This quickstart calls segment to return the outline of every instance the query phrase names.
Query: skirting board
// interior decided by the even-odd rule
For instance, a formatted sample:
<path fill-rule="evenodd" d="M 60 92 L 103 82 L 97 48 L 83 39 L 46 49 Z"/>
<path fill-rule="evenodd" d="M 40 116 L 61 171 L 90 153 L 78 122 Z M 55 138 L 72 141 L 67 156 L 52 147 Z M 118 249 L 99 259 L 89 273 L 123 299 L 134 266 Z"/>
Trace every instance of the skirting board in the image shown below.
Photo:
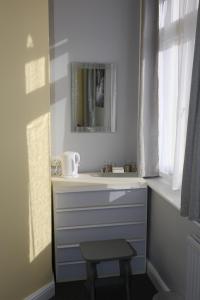
<path fill-rule="evenodd" d="M 162 291 L 169 292 L 170 290 L 166 284 L 163 280 L 158 272 L 149 260 L 147 260 L 147 273 L 152 282 L 156 288 L 159 292 Z"/>
<path fill-rule="evenodd" d="M 35 292 L 24 299 L 25 300 L 48 300 L 55 296 L 55 282 L 53 281 L 48 284 L 47 284 Z"/>

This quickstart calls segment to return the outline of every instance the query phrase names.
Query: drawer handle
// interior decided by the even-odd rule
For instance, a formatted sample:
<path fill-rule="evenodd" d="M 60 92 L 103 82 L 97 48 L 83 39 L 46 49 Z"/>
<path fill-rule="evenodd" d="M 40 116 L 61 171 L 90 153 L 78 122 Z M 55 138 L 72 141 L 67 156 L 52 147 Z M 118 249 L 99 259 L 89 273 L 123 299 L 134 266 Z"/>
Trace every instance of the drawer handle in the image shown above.
<path fill-rule="evenodd" d="M 133 222 L 119 223 L 104 224 L 88 225 L 83 225 L 68 227 L 60 227 L 56 228 L 56 231 L 69 230 L 80 229 L 97 228 L 110 227 L 123 226 L 134 225 L 138 225 L 145 224 L 145 222 L 140 222 L 141 221 L 137 222 Z"/>
<path fill-rule="evenodd" d="M 143 207 L 146 205 L 142 204 L 133 204 L 131 205 L 122 205 L 104 206 L 88 207 L 73 208 L 67 209 L 56 209 L 56 212 L 60 213 L 65 212 L 81 211 L 96 210 L 114 209 L 131 208 Z"/>

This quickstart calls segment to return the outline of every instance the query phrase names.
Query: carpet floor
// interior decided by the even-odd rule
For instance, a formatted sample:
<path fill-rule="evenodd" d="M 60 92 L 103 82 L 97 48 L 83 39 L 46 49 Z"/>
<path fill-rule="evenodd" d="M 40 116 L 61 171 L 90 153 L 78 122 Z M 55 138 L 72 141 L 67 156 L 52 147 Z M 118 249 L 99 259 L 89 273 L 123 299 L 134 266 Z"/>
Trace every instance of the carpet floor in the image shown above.
<path fill-rule="evenodd" d="M 77 282 L 59 283 L 56 284 L 56 290 L 55 297 L 50 300 L 88 300 L 90 299 L 85 285 L 85 281 L 75 281 Z M 147 275 L 135 275 L 131 277 L 132 299 L 135 300 L 152 300 L 153 295 L 157 292 Z M 126 300 L 125 291 L 124 286 L 110 285 L 106 285 L 101 287 L 96 288 L 96 300 Z"/>

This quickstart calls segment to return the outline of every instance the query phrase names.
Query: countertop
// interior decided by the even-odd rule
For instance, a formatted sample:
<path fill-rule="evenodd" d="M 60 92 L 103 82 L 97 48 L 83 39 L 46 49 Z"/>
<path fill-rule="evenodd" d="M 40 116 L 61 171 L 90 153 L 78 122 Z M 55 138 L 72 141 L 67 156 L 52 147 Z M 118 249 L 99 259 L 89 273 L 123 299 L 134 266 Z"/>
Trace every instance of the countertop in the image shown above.
<path fill-rule="evenodd" d="M 52 177 L 53 188 L 54 192 L 60 193 L 69 192 L 95 191 L 108 190 L 132 189 L 147 188 L 147 183 L 143 178 L 135 177 L 102 177 L 97 173 L 82 173 L 75 177 L 66 177 L 68 178 L 60 177 Z"/>

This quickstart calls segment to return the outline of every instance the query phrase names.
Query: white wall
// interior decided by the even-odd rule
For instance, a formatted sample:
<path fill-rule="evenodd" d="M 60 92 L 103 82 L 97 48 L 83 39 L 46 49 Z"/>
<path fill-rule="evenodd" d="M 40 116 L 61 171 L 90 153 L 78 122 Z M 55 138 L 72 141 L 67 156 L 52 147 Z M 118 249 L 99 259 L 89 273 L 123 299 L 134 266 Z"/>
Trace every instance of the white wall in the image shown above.
<path fill-rule="evenodd" d="M 51 0 L 53 19 L 51 25 L 50 37 L 51 49 L 52 71 L 52 93 L 51 98 L 52 120 L 52 156 L 58 155 L 67 150 L 74 150 L 79 152 L 81 156 L 80 171 L 89 171 L 98 169 L 103 165 L 104 161 L 109 160 L 113 162 L 136 161 L 137 102 L 138 88 L 138 64 L 139 42 L 139 0 Z M 116 62 L 118 70 L 117 128 L 117 133 L 74 133 L 70 132 L 71 121 L 70 116 L 70 81 L 69 64 L 71 61 L 94 62 Z"/>
<path fill-rule="evenodd" d="M 156 193 L 152 191 L 150 199 L 149 215 L 150 219 L 148 230 L 149 247 L 148 252 L 149 259 L 169 288 L 177 292 L 183 296 L 185 295 L 186 281 L 187 242 L 187 236 L 193 233 L 200 233 L 200 224 L 199 226 L 185 218 L 180 216 L 180 211 L 167 201 Z"/>

